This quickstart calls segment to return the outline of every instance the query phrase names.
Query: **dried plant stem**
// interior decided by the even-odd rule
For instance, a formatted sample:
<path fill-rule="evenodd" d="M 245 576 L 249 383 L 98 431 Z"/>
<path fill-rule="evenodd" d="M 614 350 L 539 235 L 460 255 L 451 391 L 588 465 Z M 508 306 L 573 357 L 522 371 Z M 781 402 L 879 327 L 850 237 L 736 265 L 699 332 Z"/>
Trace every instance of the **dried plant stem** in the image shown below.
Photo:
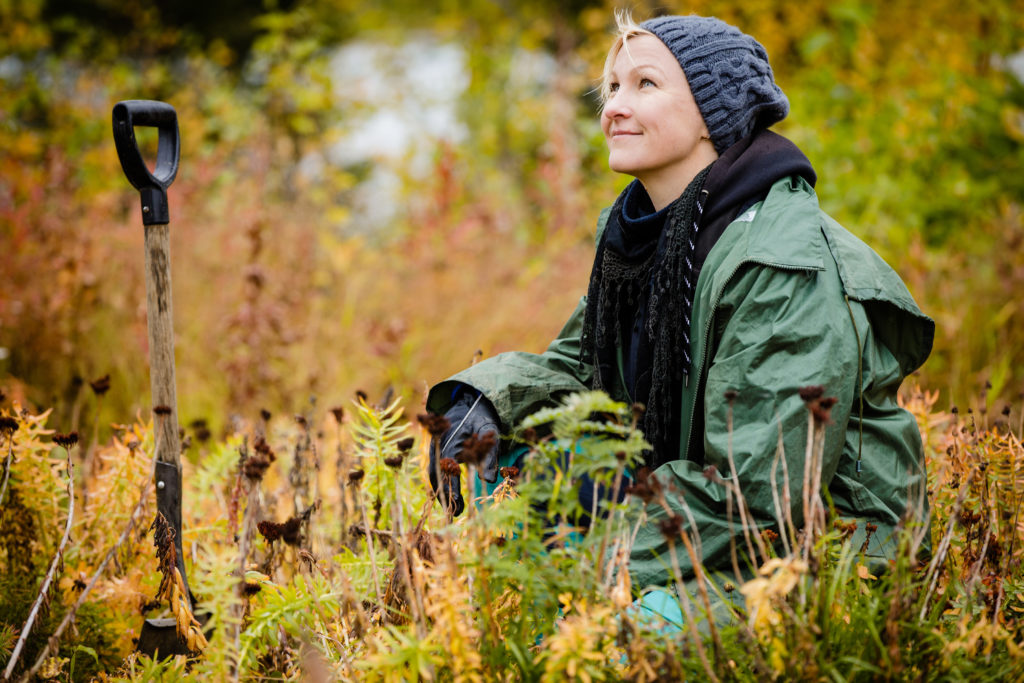
<path fill-rule="evenodd" d="M 13 431 L 8 437 L 8 452 L 4 464 L 4 468 L 3 481 L 0 485 L 0 504 L 2 504 L 6 489 L 8 484 L 11 466 L 13 459 Z"/>
<path fill-rule="evenodd" d="M 21 683 L 25 683 L 33 678 L 42 666 L 50 652 L 56 648 L 63 633 L 74 620 L 79 610 L 105 570 L 107 565 L 126 540 L 135 527 L 138 517 L 144 506 L 149 495 L 150 485 L 154 479 L 156 460 L 154 456 L 153 463 L 149 475 L 143 485 L 138 502 L 129 516 L 128 521 L 118 539 L 111 547 L 95 571 L 75 603 L 67 613 L 38 656 L 32 668 L 20 679 Z"/>
<path fill-rule="evenodd" d="M 673 538 L 669 537 L 668 541 L 674 577 L 679 598 L 684 610 L 687 626 L 699 659 L 709 680 L 717 683 L 718 679 L 710 665 L 700 636 L 697 630 L 689 596 L 683 583 Z M 707 616 L 710 624 L 711 618 L 710 612 Z"/>
<path fill-rule="evenodd" d="M 788 468 L 788 460 L 785 453 L 781 420 L 778 420 L 778 441 L 777 452 L 780 456 L 783 478 L 782 505 L 789 536 L 795 548 L 797 542 L 795 525 L 792 516 L 792 501 L 790 485 L 790 480 Z"/>
<path fill-rule="evenodd" d="M 949 520 L 946 531 L 938 547 L 926 572 L 924 582 L 929 585 L 922 603 L 919 620 L 923 621 L 927 612 L 928 602 L 938 580 L 938 568 L 944 560 L 950 546 L 955 526 L 971 483 L 974 477 L 974 470 L 971 470 L 960 489 L 956 500 L 949 516 Z"/>
<path fill-rule="evenodd" d="M 67 485 L 68 501 L 68 514 L 64 533 L 38 594 L 26 621 L 21 630 L 20 635 L 3 675 L 3 680 L 9 680 L 30 632 L 38 615 L 39 610 L 47 595 L 51 584 L 55 576 L 57 568 L 61 563 L 64 549 L 69 539 L 74 516 L 73 463 L 72 465 L 70 450 L 66 448 L 67 456 L 67 469 L 68 481 Z"/>
<path fill-rule="evenodd" d="M 609 539 L 613 533 L 614 516 L 613 511 L 609 511 L 606 519 L 605 532 L 602 536 L 597 556 L 597 570 L 596 575 L 601 576 L 603 572 L 604 558 Z M 623 476 L 624 465 L 621 462 L 617 467 L 612 489 L 611 501 L 608 505 L 614 505 L 617 499 Z M 592 525 L 596 523 L 596 518 L 592 515 L 591 520 Z M 595 504 L 597 496 L 595 494 Z"/>
<path fill-rule="evenodd" d="M 751 559 L 756 562 L 757 557 L 751 542 L 751 535 L 756 543 L 761 555 L 761 562 L 767 561 L 769 556 L 761 538 L 757 525 L 753 523 L 747 513 L 746 504 L 740 485 L 739 478 L 733 455 L 732 441 L 733 427 L 733 411 L 731 402 L 728 409 L 728 447 L 727 454 L 733 486 L 745 539 Z"/>
<path fill-rule="evenodd" d="M 771 484 L 773 504 L 777 522 L 782 540 L 785 555 L 789 556 L 790 552 L 790 548 L 785 528 L 785 524 L 780 501 L 777 480 L 778 463 L 781 458 L 781 451 L 777 449 L 772 464 L 770 471 Z"/>
<path fill-rule="evenodd" d="M 712 608 L 706 584 L 706 580 L 700 558 L 693 545 L 686 530 L 681 528 L 680 535 L 690 557 L 694 570 L 699 593 L 706 609 L 709 628 L 713 643 L 716 666 L 720 667 L 723 662 L 724 649 L 712 613 Z"/>
<path fill-rule="evenodd" d="M 802 559 L 806 562 L 809 558 L 811 544 L 813 535 L 810 530 L 811 518 L 811 509 L 810 497 L 811 483 L 810 483 L 813 453 L 814 423 L 813 415 L 808 411 L 807 441 L 805 450 L 802 495 L 803 535 Z"/>
<path fill-rule="evenodd" d="M 250 482 L 250 486 L 243 524 L 242 535 L 240 542 L 239 553 L 238 581 L 235 588 L 236 595 L 239 599 L 235 622 L 233 626 L 233 635 L 234 651 L 237 653 L 241 652 L 241 642 L 240 638 L 245 607 L 244 593 L 246 568 L 259 500 L 259 488 L 257 482 Z M 241 668 L 241 657 L 233 665 L 233 678 L 236 682 L 240 680 Z"/>
<path fill-rule="evenodd" d="M 375 548 L 371 529 L 368 516 L 365 507 L 362 503 L 360 492 L 356 490 L 355 503 L 362 517 L 372 573 L 377 600 L 379 605 L 384 606 L 383 594 L 381 590 L 379 574 L 375 557 Z"/>

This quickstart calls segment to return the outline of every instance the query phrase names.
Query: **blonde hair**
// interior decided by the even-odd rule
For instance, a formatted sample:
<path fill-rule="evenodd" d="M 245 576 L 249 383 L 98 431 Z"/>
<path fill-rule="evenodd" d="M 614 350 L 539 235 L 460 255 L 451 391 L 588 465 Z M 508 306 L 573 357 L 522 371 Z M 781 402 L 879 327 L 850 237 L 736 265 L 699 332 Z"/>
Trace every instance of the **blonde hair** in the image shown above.
<path fill-rule="evenodd" d="M 604 66 L 600 88 L 600 95 L 602 108 L 611 96 L 610 85 L 611 72 L 620 51 L 624 49 L 630 57 L 627 40 L 636 36 L 647 35 L 655 36 L 654 34 L 638 25 L 633 19 L 629 9 L 617 9 L 614 14 L 616 22 L 616 38 L 608 53 Z"/>

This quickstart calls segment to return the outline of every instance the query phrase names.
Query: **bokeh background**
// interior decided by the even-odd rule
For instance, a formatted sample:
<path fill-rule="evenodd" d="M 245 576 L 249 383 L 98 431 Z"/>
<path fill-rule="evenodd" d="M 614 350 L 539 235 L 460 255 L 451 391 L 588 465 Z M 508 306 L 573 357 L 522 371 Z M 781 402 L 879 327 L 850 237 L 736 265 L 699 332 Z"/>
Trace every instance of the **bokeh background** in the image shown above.
<path fill-rule="evenodd" d="M 628 180 L 607 170 L 595 89 L 620 1 L 525 1 L 187 0 L 128 3 L 112 0 L 6 0 L 0 11 L 0 388 L 28 404 L 57 411 L 50 423 L 69 429 L 98 415 L 103 425 L 149 411 L 141 214 L 138 197 L 121 172 L 111 136 L 111 107 L 121 99 L 162 99 L 177 108 L 182 139 L 181 167 L 169 193 L 179 406 L 183 424 L 202 418 L 217 430 L 234 416 L 334 404 L 363 389 L 373 398 L 391 388 L 418 406 L 426 387 L 484 355 L 511 349 L 542 351 L 587 287 L 596 217 Z M 793 111 L 776 129 L 798 143 L 818 170 L 821 205 L 891 262 L 937 325 L 936 350 L 914 381 L 941 394 L 939 404 L 995 411 L 1024 391 L 1024 224 L 1024 8 L 1019 1 L 718 0 L 632 4 L 638 21 L 664 12 L 714 14 L 754 35 L 764 44 Z M 89 387 L 107 374 L 112 387 L 105 395 Z M 141 136 L 151 153 L 156 135 Z"/>

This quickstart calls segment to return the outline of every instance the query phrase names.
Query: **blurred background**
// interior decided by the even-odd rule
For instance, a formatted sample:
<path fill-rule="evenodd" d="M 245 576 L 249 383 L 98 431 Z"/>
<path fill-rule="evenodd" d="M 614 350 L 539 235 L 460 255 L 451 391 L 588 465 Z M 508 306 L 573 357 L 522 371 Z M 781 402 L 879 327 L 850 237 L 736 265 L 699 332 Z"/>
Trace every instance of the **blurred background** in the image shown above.
<path fill-rule="evenodd" d="M 67 430 L 87 420 L 126 421 L 149 408 L 141 216 L 138 196 L 121 173 L 111 135 L 111 108 L 121 99 L 160 99 L 177 108 L 182 139 L 180 170 L 169 192 L 179 408 L 183 425 L 202 418 L 215 429 L 262 409 L 291 412 L 347 402 L 358 389 L 378 398 L 391 386 L 417 410 L 427 386 L 469 364 L 478 353 L 544 349 L 586 289 L 597 215 L 629 180 L 608 171 L 595 90 L 620 1 L 544 1 L 172 0 L 132 4 L 113 0 L 15 0 L 0 3 L 0 381 L 6 395 L 56 412 L 50 423 Z M 894 265 L 937 328 L 935 351 L 913 382 L 940 394 L 939 407 L 958 404 L 995 412 L 1024 391 L 1024 224 L 1024 10 L 1019 1 L 720 0 L 632 4 L 638 21 L 665 12 L 714 14 L 760 39 L 793 108 L 776 130 L 799 144 L 817 169 L 821 206 Z M 140 141 L 154 151 L 155 133 Z"/>

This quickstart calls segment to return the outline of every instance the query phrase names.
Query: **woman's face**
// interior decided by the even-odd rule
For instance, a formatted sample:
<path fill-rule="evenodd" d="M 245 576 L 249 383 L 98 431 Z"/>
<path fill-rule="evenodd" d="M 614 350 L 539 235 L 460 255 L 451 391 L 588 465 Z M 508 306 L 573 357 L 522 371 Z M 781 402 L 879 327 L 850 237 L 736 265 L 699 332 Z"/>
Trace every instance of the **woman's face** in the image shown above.
<path fill-rule="evenodd" d="M 609 75 L 609 97 L 602 111 L 601 122 L 609 149 L 609 164 L 612 170 L 634 176 L 642 182 L 658 208 L 660 195 L 674 200 L 698 172 L 717 157 L 706 126 L 681 68 L 670 50 L 654 35 L 640 35 L 628 39 L 628 53 L 625 45 L 618 52 Z"/>

